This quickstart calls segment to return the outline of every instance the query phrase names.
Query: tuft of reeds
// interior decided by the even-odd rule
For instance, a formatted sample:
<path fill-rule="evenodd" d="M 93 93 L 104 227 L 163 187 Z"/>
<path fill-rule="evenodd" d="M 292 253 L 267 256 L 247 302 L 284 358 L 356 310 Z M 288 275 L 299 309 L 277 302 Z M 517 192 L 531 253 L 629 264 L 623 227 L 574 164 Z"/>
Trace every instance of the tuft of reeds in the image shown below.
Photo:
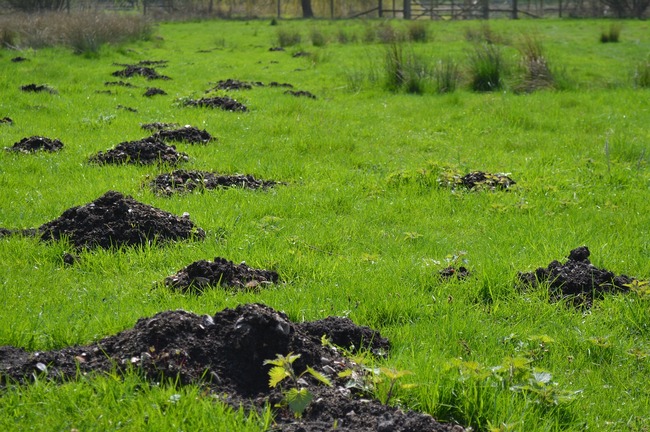
<path fill-rule="evenodd" d="M 601 33 L 600 42 L 603 43 L 615 43 L 619 42 L 620 38 L 620 34 L 622 29 L 621 23 L 611 23 L 608 29 L 604 29 Z"/>
<path fill-rule="evenodd" d="M 288 47 L 297 45 L 301 43 L 302 38 L 300 32 L 294 29 L 290 29 L 279 27 L 276 34 L 277 40 L 277 44 L 281 47 Z"/>
<path fill-rule="evenodd" d="M 448 58 L 449 59 L 440 60 L 436 65 L 433 75 L 436 87 L 436 91 L 439 93 L 451 93 L 456 90 L 461 79 L 461 74 L 459 65 L 454 59 Z"/>
<path fill-rule="evenodd" d="M 325 35 L 321 29 L 316 27 L 310 29 L 310 38 L 313 46 L 320 47 L 324 47 L 327 43 L 327 39 Z"/>
<path fill-rule="evenodd" d="M 517 91 L 529 93 L 541 89 L 555 87 L 555 80 L 546 59 L 543 46 L 539 39 L 526 33 L 522 39 L 519 48 L 522 58 L 522 65 L 524 72 L 522 79 L 517 87 Z"/>
<path fill-rule="evenodd" d="M 402 91 L 413 94 L 421 94 L 425 92 L 428 80 L 431 75 L 430 67 L 424 59 L 411 51 L 405 52 L 403 43 L 395 42 L 387 46 L 385 58 L 386 86 L 387 89 L 395 92 Z"/>
<path fill-rule="evenodd" d="M 429 28 L 426 22 L 422 21 L 409 21 L 406 31 L 408 39 L 413 42 L 427 42 L 429 39 L 429 34 L 428 30 Z"/>
<path fill-rule="evenodd" d="M 473 53 L 469 57 L 470 88 L 474 91 L 483 92 L 498 90 L 503 86 L 502 76 L 504 72 L 504 63 L 500 49 L 496 46 L 488 43 L 484 43 L 475 46 Z"/>
<path fill-rule="evenodd" d="M 642 88 L 650 88 L 650 60 L 646 61 L 638 64 L 635 71 L 634 78 L 634 82 L 637 87 Z"/>

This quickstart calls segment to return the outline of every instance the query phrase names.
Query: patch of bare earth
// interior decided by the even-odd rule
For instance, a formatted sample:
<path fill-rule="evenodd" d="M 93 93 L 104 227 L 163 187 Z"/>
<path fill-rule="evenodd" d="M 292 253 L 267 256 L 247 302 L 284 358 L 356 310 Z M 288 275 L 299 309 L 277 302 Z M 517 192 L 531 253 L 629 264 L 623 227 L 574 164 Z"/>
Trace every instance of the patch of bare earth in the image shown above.
<path fill-rule="evenodd" d="M 167 164 L 173 166 L 189 160 L 188 154 L 176 151 L 176 147 L 167 145 L 161 140 L 155 137 L 151 137 L 140 140 L 125 142 L 119 144 L 112 149 L 105 151 L 101 151 L 89 158 L 89 162 L 100 164 Z"/>
<path fill-rule="evenodd" d="M 334 427 L 341 432 L 463 432 L 465 428 L 438 422 L 429 415 L 387 406 L 367 395 L 350 389 L 349 378 L 338 376 L 343 371 L 362 371 L 361 366 L 341 355 L 340 350 L 322 344 L 322 336 L 347 349 L 367 349 L 373 352 L 388 353 L 390 342 L 371 328 L 357 326 L 347 318 L 333 317 L 306 323 L 294 323 L 283 313 L 260 304 L 246 304 L 211 315 L 197 315 L 182 310 L 161 312 L 152 317 L 138 320 L 134 327 L 89 345 L 33 353 L 11 346 L 0 347 L 0 385 L 10 382 L 29 383 L 35 379 L 75 380 L 78 376 L 113 371 L 135 370 L 146 379 L 171 385 L 199 384 L 223 402 L 237 409 L 258 410 L 270 405 L 274 418 L 274 429 L 285 431 L 330 431 Z M 283 396 L 280 390 L 268 388 L 270 366 L 264 362 L 289 353 L 300 355 L 293 364 L 295 372 L 301 374 L 308 366 L 329 378 L 332 386 L 327 386 L 306 375 L 299 385 L 307 389 L 314 397 L 299 419 L 282 402 Z"/>
<path fill-rule="evenodd" d="M 174 193 L 179 193 L 208 190 L 220 188 L 237 187 L 252 189 L 264 189 L 272 187 L 279 183 L 271 180 L 259 180 L 250 175 L 222 175 L 215 173 L 202 171 L 182 170 L 177 170 L 170 173 L 160 174 L 148 184 L 154 192 L 163 195 L 170 195 Z"/>
<path fill-rule="evenodd" d="M 28 153 L 33 153 L 39 151 L 56 152 L 61 150 L 64 146 L 61 140 L 38 136 L 33 136 L 24 138 L 17 142 L 11 147 L 4 148 L 9 151 Z"/>
<path fill-rule="evenodd" d="M 216 139 L 209 133 L 205 130 L 202 130 L 192 126 L 187 125 L 176 129 L 166 129 L 164 128 L 155 133 L 151 138 L 166 141 L 170 141 L 183 142 L 191 144 L 206 144 L 212 141 L 216 141 Z"/>
<path fill-rule="evenodd" d="M 219 108 L 223 110 L 235 112 L 245 112 L 249 109 L 244 105 L 231 98 L 223 96 L 225 97 L 212 97 L 202 98 L 195 100 L 189 100 L 184 102 L 184 106 L 202 107 L 215 108 Z"/>

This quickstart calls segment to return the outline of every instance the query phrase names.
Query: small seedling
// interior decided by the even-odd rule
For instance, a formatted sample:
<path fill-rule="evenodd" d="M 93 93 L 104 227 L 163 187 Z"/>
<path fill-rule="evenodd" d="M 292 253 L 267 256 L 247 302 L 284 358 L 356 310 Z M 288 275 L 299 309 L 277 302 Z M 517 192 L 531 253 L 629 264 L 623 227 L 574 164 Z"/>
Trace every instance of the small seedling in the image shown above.
<path fill-rule="evenodd" d="M 313 394 L 305 387 L 301 387 L 301 379 L 305 374 L 309 374 L 325 385 L 332 386 L 331 382 L 326 376 L 319 372 L 308 366 L 302 373 L 296 374 L 292 364 L 300 357 L 300 354 L 289 353 L 286 357 L 280 354 L 277 355 L 276 359 L 263 361 L 266 366 L 268 364 L 273 366 L 269 372 L 269 387 L 274 388 L 286 379 L 290 379 L 291 387 L 283 391 L 284 398 L 282 403 L 286 404 L 296 417 L 300 417 L 307 407 L 313 398 Z"/>

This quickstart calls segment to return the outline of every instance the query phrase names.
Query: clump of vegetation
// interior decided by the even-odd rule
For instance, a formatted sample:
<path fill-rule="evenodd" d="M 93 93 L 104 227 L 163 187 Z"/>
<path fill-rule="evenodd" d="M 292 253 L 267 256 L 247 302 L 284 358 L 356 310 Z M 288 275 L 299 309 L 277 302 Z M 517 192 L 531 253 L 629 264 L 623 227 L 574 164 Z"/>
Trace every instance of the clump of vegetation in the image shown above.
<path fill-rule="evenodd" d="M 431 75 L 430 67 L 424 59 L 412 52 L 405 53 L 403 44 L 396 42 L 389 45 L 386 50 L 385 62 L 386 80 L 386 87 L 391 91 L 404 91 L 408 93 L 419 94 L 424 93 L 427 81 Z"/>
<path fill-rule="evenodd" d="M 0 25 L 3 29 L 3 43 L 10 43 L 13 47 L 26 48 L 38 48 L 61 45 L 70 47 L 77 53 L 97 53 L 102 45 L 120 43 L 137 40 L 146 40 L 152 36 L 154 28 L 152 24 L 140 15 L 121 15 L 104 12 L 84 11 L 69 14 L 53 12 L 44 14 L 26 14 L 6 16 L 0 19 Z"/>
<path fill-rule="evenodd" d="M 300 32 L 296 30 L 292 29 L 288 29 L 280 27 L 277 31 L 277 44 L 281 47 L 286 47 L 293 46 L 297 45 L 301 43 L 302 39 Z"/>
<path fill-rule="evenodd" d="M 315 27 L 310 30 L 310 38 L 313 46 L 320 47 L 324 47 L 327 43 L 327 39 L 325 35 L 321 29 Z"/>
<path fill-rule="evenodd" d="M 407 35 L 409 40 L 415 42 L 425 42 L 429 40 L 428 25 L 423 21 L 409 21 L 407 28 Z"/>
<path fill-rule="evenodd" d="M 608 29 L 604 29 L 601 34 L 600 41 L 602 43 L 617 43 L 620 39 L 620 35 L 622 27 L 620 23 L 611 23 Z"/>
<path fill-rule="evenodd" d="M 635 71 L 634 76 L 634 82 L 637 87 L 644 88 L 650 88 L 650 60 L 646 61 L 638 64 Z"/>
<path fill-rule="evenodd" d="M 522 55 L 522 66 L 524 70 L 524 74 L 520 83 L 517 87 L 517 90 L 523 92 L 532 92 L 541 89 L 554 87 L 555 81 L 554 77 L 548 65 L 541 42 L 535 37 L 528 35 L 524 35 L 521 43 L 519 49 Z"/>
<path fill-rule="evenodd" d="M 474 52 L 470 55 L 469 59 L 470 65 L 469 69 L 470 77 L 470 87 L 473 91 L 486 92 L 497 90 L 503 87 L 502 77 L 505 69 L 503 57 L 499 48 L 492 44 L 484 43 L 475 46 Z"/>
<path fill-rule="evenodd" d="M 377 39 L 380 43 L 387 44 L 393 44 L 400 41 L 401 37 L 398 31 L 388 22 L 382 22 L 376 29 L 376 35 Z"/>
<path fill-rule="evenodd" d="M 503 43 L 503 38 L 492 30 L 491 25 L 487 22 L 483 22 L 477 27 L 468 27 L 465 32 L 465 38 L 470 42 L 479 43 L 496 44 Z"/>
<path fill-rule="evenodd" d="M 433 75 L 436 87 L 436 91 L 439 93 L 451 93 L 455 91 L 461 79 L 461 74 L 459 65 L 454 59 L 448 58 L 447 59 L 441 60 L 436 64 Z"/>

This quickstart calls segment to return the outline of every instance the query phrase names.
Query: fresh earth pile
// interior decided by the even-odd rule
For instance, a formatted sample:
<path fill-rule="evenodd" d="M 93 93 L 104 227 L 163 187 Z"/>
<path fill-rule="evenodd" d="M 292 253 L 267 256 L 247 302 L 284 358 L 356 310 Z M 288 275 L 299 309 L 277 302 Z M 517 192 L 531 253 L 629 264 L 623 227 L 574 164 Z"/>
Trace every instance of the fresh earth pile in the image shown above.
<path fill-rule="evenodd" d="M 310 323 L 293 323 L 282 313 L 260 304 L 246 304 L 211 315 L 200 316 L 184 311 L 164 311 L 150 318 L 140 319 L 133 328 L 103 339 L 95 344 L 33 354 L 11 346 L 0 347 L 0 384 L 6 385 L 8 381 L 26 383 L 38 376 L 40 380 L 48 378 L 55 380 L 74 379 L 80 374 L 96 373 L 134 369 L 151 381 L 176 380 L 179 385 L 198 383 L 213 391 L 224 402 L 236 408 L 261 409 L 267 404 L 273 407 L 274 419 L 282 431 L 329 431 L 336 422 L 340 432 L 408 431 L 429 432 L 446 431 L 463 432 L 463 427 L 440 424 L 428 415 L 385 406 L 374 400 L 361 400 L 346 386 L 348 378 L 341 378 L 337 374 L 350 370 L 361 371 L 361 366 L 342 356 L 337 349 L 323 345 L 321 339 L 324 335 L 344 347 L 366 348 L 376 352 L 387 352 L 390 346 L 388 341 L 372 329 L 356 326 L 346 318 L 330 318 Z M 309 390 L 315 397 L 298 420 L 289 409 L 276 407 L 284 397 L 280 389 L 269 389 L 269 367 L 264 362 L 289 353 L 300 355 L 292 365 L 295 373 L 302 373 L 308 366 L 329 378 L 332 384 L 331 388 L 306 375 L 299 385 Z"/>
<path fill-rule="evenodd" d="M 176 170 L 170 173 L 157 176 L 150 184 L 153 191 L 160 194 L 169 195 L 176 192 L 190 192 L 196 190 L 207 190 L 219 188 L 236 187 L 240 187 L 252 189 L 267 188 L 275 186 L 277 183 L 274 181 L 259 180 L 250 175 L 220 175 L 216 173 L 201 171 Z"/>
<path fill-rule="evenodd" d="M 528 286 L 537 287 L 541 284 L 548 284 L 550 296 L 553 301 L 570 300 L 574 305 L 588 307 L 592 305 L 594 299 L 601 298 L 606 293 L 628 292 L 633 279 L 624 275 L 618 276 L 608 270 L 598 268 L 591 264 L 589 259 L 590 253 L 588 247 L 584 246 L 572 250 L 565 264 L 562 264 L 558 261 L 553 261 L 545 268 L 541 267 L 532 272 L 518 272 L 518 280 Z"/>
<path fill-rule="evenodd" d="M 265 285 L 276 283 L 279 278 L 278 274 L 274 271 L 259 269 L 254 269 L 243 263 L 237 265 L 230 261 L 216 256 L 215 261 L 200 260 L 192 263 L 179 271 L 175 274 L 165 279 L 165 284 L 171 288 L 183 291 L 202 291 L 209 287 L 218 285 L 231 287 L 244 290 L 254 290 L 259 289 L 260 285 Z"/>
<path fill-rule="evenodd" d="M 114 148 L 104 152 L 101 151 L 89 158 L 89 162 L 101 164 L 163 164 L 176 165 L 181 162 L 185 162 L 189 160 L 188 154 L 177 152 L 174 146 L 169 146 L 159 139 L 155 137 L 151 137 L 136 141 L 123 142 L 119 144 Z"/>
<path fill-rule="evenodd" d="M 187 216 L 180 217 L 137 201 L 118 192 L 108 191 L 102 196 L 88 204 L 68 209 L 58 218 L 39 227 L 38 232 L 43 240 L 68 238 L 73 245 L 79 248 L 90 248 L 99 247 L 107 249 L 114 247 L 143 245 L 155 242 L 161 243 L 193 238 L 202 240 L 205 236 L 204 231 L 193 224 Z"/>
<path fill-rule="evenodd" d="M 244 105 L 231 98 L 227 97 L 209 97 L 207 98 L 203 98 L 196 100 L 189 100 L 185 102 L 186 106 L 206 107 L 213 108 L 220 108 L 227 111 L 240 112 L 245 112 L 249 109 Z"/>
<path fill-rule="evenodd" d="M 60 150 L 63 148 L 63 144 L 60 140 L 37 136 L 25 138 L 22 139 L 11 147 L 6 148 L 6 150 L 19 152 L 30 153 L 36 152 L 41 150 L 51 152 L 55 152 Z"/>
<path fill-rule="evenodd" d="M 444 173 L 438 180 L 441 185 L 452 188 L 461 187 L 471 190 L 506 190 L 517 183 L 507 175 L 502 173 L 491 173 L 479 171 L 474 171 L 462 176 L 453 172 L 449 173 Z"/>
<path fill-rule="evenodd" d="M 149 80 L 159 79 L 164 80 L 169 80 L 170 78 L 164 75 L 159 74 L 155 69 L 139 64 L 135 65 L 128 65 L 123 69 L 119 71 L 113 72 L 112 75 L 118 77 L 125 77 L 127 78 L 135 76 L 140 76 L 144 77 Z"/>
<path fill-rule="evenodd" d="M 171 141 L 184 142 L 192 144 L 206 144 L 216 139 L 205 130 L 201 130 L 192 126 L 187 125 L 181 128 L 170 130 L 164 130 L 162 129 L 155 133 L 151 138 L 166 141 Z"/>

